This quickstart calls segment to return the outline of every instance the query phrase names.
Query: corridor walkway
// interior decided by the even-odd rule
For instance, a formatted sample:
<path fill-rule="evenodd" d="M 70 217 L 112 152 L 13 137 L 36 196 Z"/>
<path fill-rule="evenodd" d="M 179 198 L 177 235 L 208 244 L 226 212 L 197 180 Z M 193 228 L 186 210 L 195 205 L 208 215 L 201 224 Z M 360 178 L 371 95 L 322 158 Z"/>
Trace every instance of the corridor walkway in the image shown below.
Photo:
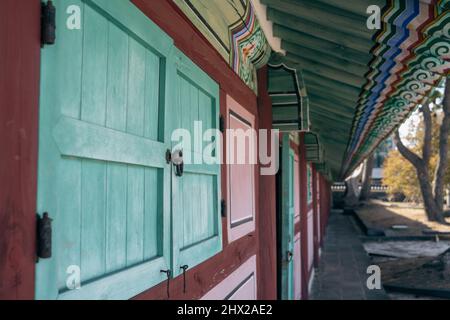
<path fill-rule="evenodd" d="M 362 243 L 359 237 L 361 234 L 351 216 L 346 216 L 342 214 L 342 210 L 332 210 L 330 217 L 319 267 L 316 272 L 310 299 L 315 300 L 365 300 L 388 299 L 384 290 L 369 290 L 366 285 L 366 281 L 369 275 L 365 271 L 370 264 L 370 260 L 363 248 Z"/>

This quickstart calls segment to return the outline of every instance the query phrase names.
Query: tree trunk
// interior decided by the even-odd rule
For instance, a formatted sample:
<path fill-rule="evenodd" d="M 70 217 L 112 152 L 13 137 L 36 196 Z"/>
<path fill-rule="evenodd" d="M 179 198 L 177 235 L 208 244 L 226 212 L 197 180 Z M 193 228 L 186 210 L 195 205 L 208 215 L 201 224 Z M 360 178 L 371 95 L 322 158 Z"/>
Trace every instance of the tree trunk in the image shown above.
<path fill-rule="evenodd" d="M 350 207 L 354 207 L 358 204 L 359 200 L 359 181 L 361 174 L 362 170 L 362 166 L 359 166 L 352 174 L 350 177 L 345 180 L 346 189 L 346 193 L 344 198 L 345 206 Z"/>
<path fill-rule="evenodd" d="M 374 154 L 372 153 L 365 161 L 363 175 L 362 181 L 362 185 L 359 200 L 361 201 L 365 201 L 369 200 L 370 196 L 372 180 L 372 175 L 374 160 Z"/>
<path fill-rule="evenodd" d="M 438 161 L 434 177 L 433 186 L 434 187 L 433 194 L 436 204 L 436 205 L 440 211 L 443 211 L 444 191 L 444 184 L 445 174 L 448 164 L 448 155 L 449 147 L 448 143 L 450 130 L 450 78 L 448 78 L 446 82 L 443 105 L 444 118 L 440 127 L 439 142 L 439 150 Z"/>
<path fill-rule="evenodd" d="M 429 176 L 427 168 L 421 166 L 416 168 L 416 170 L 418 177 L 419 184 L 423 200 L 425 210 L 427 217 L 429 221 L 435 221 L 443 223 L 445 221 L 443 217 L 442 212 L 437 206 L 435 200 L 433 196 L 433 191 L 432 186 L 429 181 Z"/>
<path fill-rule="evenodd" d="M 402 142 L 398 131 L 396 131 L 394 136 L 394 140 L 398 150 L 402 156 L 406 159 L 415 167 L 417 174 L 422 196 L 425 210 L 427 216 L 430 221 L 445 222 L 442 211 L 437 206 L 433 194 L 433 189 L 430 180 L 428 169 L 428 163 L 425 163 L 422 158 L 421 158 L 413 152 L 408 149 Z M 431 123 L 426 123 L 425 121 L 425 126 L 431 126 Z"/>

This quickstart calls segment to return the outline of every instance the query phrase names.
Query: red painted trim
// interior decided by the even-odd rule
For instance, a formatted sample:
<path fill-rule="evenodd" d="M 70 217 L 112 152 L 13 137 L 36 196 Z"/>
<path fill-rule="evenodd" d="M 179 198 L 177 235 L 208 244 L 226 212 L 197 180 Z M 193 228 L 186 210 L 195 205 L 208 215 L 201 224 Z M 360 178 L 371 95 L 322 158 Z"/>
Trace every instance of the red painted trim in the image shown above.
<path fill-rule="evenodd" d="M 0 49 L 0 143 L 1 149 L 0 168 L 0 299 L 34 299 L 35 237 L 36 192 L 37 178 L 38 106 L 39 95 L 40 59 L 40 0 L 3 0 L 0 12 L 0 38 L 2 42 Z"/>
<path fill-rule="evenodd" d="M 321 209 L 321 241 L 320 245 L 324 244 L 323 243 L 326 231 L 326 227 L 328 222 L 328 219 L 331 208 L 331 185 L 321 174 L 320 176 L 320 188 L 321 188 L 320 192 L 321 196 L 320 195 Z"/>
<path fill-rule="evenodd" d="M 258 283 L 259 299 L 264 300 L 273 300 L 277 299 L 277 256 L 276 219 L 276 175 L 270 175 L 260 176 L 258 173 L 255 177 L 259 178 L 259 198 L 257 202 L 259 206 L 258 224 L 256 225 L 256 229 L 259 234 L 258 268 Z M 267 66 L 258 71 L 258 88 L 259 94 L 258 98 L 259 122 L 260 129 L 272 129 L 272 102 L 267 90 L 268 76 Z M 269 153 L 276 150 L 270 150 L 271 145 L 269 137 L 267 140 Z"/>
<path fill-rule="evenodd" d="M 252 256 L 256 254 L 257 239 L 254 233 L 233 242 L 225 247 L 223 251 L 210 259 L 192 269 L 188 270 L 186 274 L 186 294 L 183 293 L 183 287 L 184 283 L 182 274 L 176 278 L 170 280 L 170 300 L 195 300 L 199 299 L 223 280 Z M 137 300 L 163 300 L 167 299 L 166 287 L 167 283 L 163 282 L 149 290 L 140 294 L 133 299 Z"/>
<path fill-rule="evenodd" d="M 300 185 L 300 207 L 301 215 L 300 219 L 301 239 L 302 263 L 302 299 L 308 299 L 308 287 L 310 274 L 308 264 L 308 215 L 307 192 L 307 171 L 306 150 L 304 140 L 304 134 L 302 131 L 299 135 L 300 144 L 299 145 L 299 163 Z"/>
<path fill-rule="evenodd" d="M 301 226 L 302 224 L 300 220 L 297 224 L 296 222 L 294 228 L 294 233 L 297 234 L 297 233 L 301 233 Z"/>
<path fill-rule="evenodd" d="M 290 147 L 294 152 L 294 154 L 298 156 L 299 154 L 299 145 L 296 144 L 293 140 L 289 140 Z"/>
<path fill-rule="evenodd" d="M 220 85 L 220 113 L 226 116 L 226 95 L 229 95 L 252 114 L 258 115 L 257 98 L 255 94 L 239 77 L 222 57 L 172 1 L 159 1 L 131 0 L 137 7 L 173 39 L 176 46 Z M 259 253 L 258 248 L 260 243 L 258 230 L 261 226 L 259 210 L 260 204 L 257 200 L 255 221 L 257 228 L 254 232 L 228 244 L 227 225 L 226 217 L 222 219 L 223 241 L 223 251 L 194 268 L 186 272 L 187 292 L 183 295 L 183 276 L 171 280 L 170 287 L 170 299 L 197 299 L 201 297 L 236 269 L 251 256 Z M 162 283 L 139 295 L 134 299 L 167 299 L 166 290 L 166 283 Z M 271 290 L 263 286 L 271 281 L 267 279 L 263 281 L 258 281 L 258 290 L 260 298 L 265 298 L 268 289 L 267 297 L 272 298 L 270 294 Z M 222 165 L 222 198 L 227 199 L 227 170 L 226 165 Z M 259 188 L 260 182 L 259 175 L 255 175 L 255 198 L 259 200 Z M 260 274 L 265 274 L 265 269 L 258 266 L 258 279 L 263 279 Z M 270 199 L 262 203 L 262 207 L 271 207 Z M 259 127 L 258 119 L 256 120 L 255 129 Z M 277 244 L 275 239 L 269 243 Z M 275 194 L 275 186 L 271 194 Z M 265 235 L 267 227 L 265 227 L 263 232 Z M 255 169 L 259 171 L 259 166 Z"/>

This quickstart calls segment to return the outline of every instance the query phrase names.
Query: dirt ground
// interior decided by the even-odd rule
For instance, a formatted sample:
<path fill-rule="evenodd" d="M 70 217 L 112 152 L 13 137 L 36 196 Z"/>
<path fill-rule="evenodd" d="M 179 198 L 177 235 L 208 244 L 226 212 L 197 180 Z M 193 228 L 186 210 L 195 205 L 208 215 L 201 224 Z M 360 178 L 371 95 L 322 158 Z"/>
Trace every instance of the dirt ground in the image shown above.
<path fill-rule="evenodd" d="M 367 240 L 364 244 L 366 251 L 370 254 L 372 262 L 381 268 L 382 280 L 383 285 L 392 287 L 388 291 L 390 299 L 398 300 L 439 299 L 435 296 L 419 296 L 412 294 L 398 293 L 393 287 L 435 291 L 440 290 L 450 294 L 450 272 L 448 262 L 450 243 L 450 226 L 428 221 L 423 209 L 414 204 L 384 202 L 380 200 L 374 200 L 357 209 L 356 213 L 368 228 L 379 230 L 383 230 L 386 236 L 396 238 L 383 240 L 384 236 L 373 240 Z M 430 231 L 446 234 L 436 238 L 417 240 L 400 239 L 404 237 L 412 237 L 428 235 Z M 392 228 L 394 226 L 404 226 L 400 229 Z"/>
<path fill-rule="evenodd" d="M 405 203 L 398 203 L 386 202 L 379 200 L 373 200 L 364 206 L 356 210 L 359 217 L 363 220 L 367 227 L 384 230 L 386 236 L 423 236 L 427 234 L 422 231 L 427 230 L 437 231 L 450 234 L 450 225 L 444 225 L 434 222 L 428 222 L 424 210 L 415 204 Z M 395 229 L 391 227 L 395 225 L 407 226 L 409 228 L 403 229 Z M 446 221 L 450 223 L 450 219 L 448 217 Z"/>

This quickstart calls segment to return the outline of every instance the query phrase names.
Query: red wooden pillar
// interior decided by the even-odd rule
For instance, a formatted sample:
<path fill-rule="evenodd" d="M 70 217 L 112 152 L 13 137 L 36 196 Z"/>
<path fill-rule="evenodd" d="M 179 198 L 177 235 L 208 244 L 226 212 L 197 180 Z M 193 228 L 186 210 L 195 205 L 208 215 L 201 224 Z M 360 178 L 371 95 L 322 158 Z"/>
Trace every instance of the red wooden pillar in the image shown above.
<path fill-rule="evenodd" d="M 277 297 L 277 245 L 276 230 L 276 175 L 259 175 L 259 216 L 257 228 L 259 231 L 259 246 L 258 263 L 259 267 L 258 276 L 258 286 L 259 298 L 264 300 L 269 299 L 274 301 Z M 268 71 L 266 66 L 258 71 L 258 90 L 259 128 L 270 130 L 272 127 L 272 106 L 271 99 L 268 93 L 267 85 L 268 81 Z M 276 152 L 278 150 L 270 150 L 271 145 L 270 132 L 269 130 L 267 140 L 269 153 Z"/>
<path fill-rule="evenodd" d="M 322 174 L 321 176 L 320 174 L 320 194 L 321 216 L 321 233 L 322 235 L 320 244 L 322 247 L 324 239 L 326 230 L 328 211 L 329 211 L 328 202 L 329 193 L 328 193 L 326 181 Z"/>
<path fill-rule="evenodd" d="M 302 299 L 308 299 L 309 270 L 308 261 L 308 224 L 307 217 L 308 213 L 307 194 L 307 171 L 306 150 L 304 140 L 304 134 L 303 132 L 299 134 L 300 143 L 299 144 L 299 164 L 300 186 L 300 208 L 301 238 L 302 274 Z"/>
<path fill-rule="evenodd" d="M 324 178 L 322 178 L 323 182 L 324 197 L 323 198 L 325 210 L 324 211 L 324 217 L 323 232 L 325 232 L 327 223 L 328 223 L 328 220 L 331 208 L 331 184 Z"/>
<path fill-rule="evenodd" d="M 35 231 L 37 170 L 38 114 L 40 58 L 40 0 L 3 0 L 0 12 L 0 71 L 0 143 L 1 149 L 0 166 L 0 299 L 34 299 Z"/>
<path fill-rule="evenodd" d="M 320 192 L 320 199 L 321 213 L 320 211 L 321 217 L 321 231 L 322 235 L 320 243 L 321 247 L 323 245 L 324 235 L 325 237 L 326 223 L 327 208 L 326 201 L 327 193 L 325 187 L 325 181 L 324 177 L 320 174 L 319 184 Z"/>
<path fill-rule="evenodd" d="M 312 178 L 313 200 L 313 204 L 312 202 L 313 210 L 313 231 L 314 237 L 313 235 L 314 253 L 314 267 L 318 267 L 319 257 L 319 251 L 320 247 L 318 229 L 320 228 L 319 224 L 321 220 L 319 217 L 317 198 L 318 196 L 318 189 L 319 185 L 317 182 L 317 176 L 318 174 L 314 165 L 312 167 Z"/>

